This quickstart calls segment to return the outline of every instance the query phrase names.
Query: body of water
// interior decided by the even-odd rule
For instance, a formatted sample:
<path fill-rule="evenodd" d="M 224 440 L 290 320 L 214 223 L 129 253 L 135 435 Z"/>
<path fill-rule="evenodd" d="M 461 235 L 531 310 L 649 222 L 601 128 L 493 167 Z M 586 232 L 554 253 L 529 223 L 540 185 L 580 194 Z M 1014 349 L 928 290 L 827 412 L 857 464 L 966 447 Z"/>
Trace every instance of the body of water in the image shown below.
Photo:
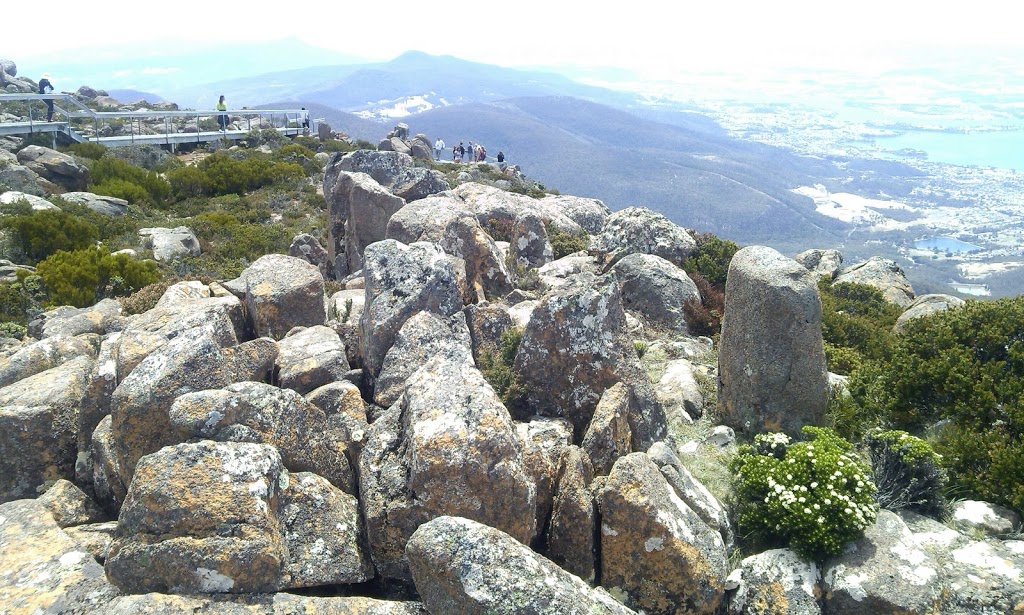
<path fill-rule="evenodd" d="M 877 138 L 875 142 L 878 146 L 894 151 L 906 148 L 927 152 L 927 160 L 965 166 L 987 166 L 1024 171 L 1024 130 L 1009 130 L 1007 131 L 963 133 L 951 133 L 927 131 L 909 131 L 898 136 Z"/>
<path fill-rule="evenodd" d="M 944 253 L 948 252 L 953 253 L 968 253 L 972 251 L 982 249 L 981 246 L 974 245 L 951 237 L 938 236 L 918 240 L 914 242 L 914 247 L 918 249 L 927 250 L 937 250 Z"/>

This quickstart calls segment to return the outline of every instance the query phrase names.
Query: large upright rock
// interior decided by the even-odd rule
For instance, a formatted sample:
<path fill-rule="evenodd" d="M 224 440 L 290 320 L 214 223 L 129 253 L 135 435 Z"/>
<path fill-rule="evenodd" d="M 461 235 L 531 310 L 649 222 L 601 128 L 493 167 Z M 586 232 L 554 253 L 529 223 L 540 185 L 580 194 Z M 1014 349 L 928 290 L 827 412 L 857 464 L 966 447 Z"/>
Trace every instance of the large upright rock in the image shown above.
<path fill-rule="evenodd" d="M 512 291 L 512 279 L 503 254 L 494 241 L 483 229 L 475 218 L 467 214 L 452 221 L 447 225 L 440 243 L 445 252 L 464 260 L 469 285 L 473 288 L 478 301 L 484 301 L 488 297 L 502 297 Z"/>
<path fill-rule="evenodd" d="M 566 417 L 573 423 L 576 443 L 581 441 L 604 391 L 619 382 L 624 382 L 633 394 L 629 418 L 634 450 L 645 450 L 651 443 L 664 437 L 666 428 L 663 410 L 653 391 L 653 386 L 641 366 L 626 328 L 626 316 L 623 310 L 618 285 L 613 277 L 598 277 L 585 274 L 544 296 L 533 312 L 522 338 L 513 369 L 525 389 L 522 405 L 540 415 Z"/>
<path fill-rule="evenodd" d="M 412 536 L 408 544 L 407 551 L 416 587 L 429 612 L 474 615 L 494 614 L 509 615 L 528 613 L 540 615 L 585 614 L 600 615 L 627 614 L 632 612 L 600 588 L 591 588 L 581 579 L 559 568 L 503 532 L 468 519 L 444 515 L 421 525 Z"/>
<path fill-rule="evenodd" d="M 807 269 L 771 248 L 751 245 L 738 251 L 730 264 L 726 287 L 726 309 L 723 317 L 719 361 L 719 407 L 723 424 L 748 433 L 780 431 L 798 437 L 802 426 L 821 424 L 827 404 L 829 392 L 821 329 L 821 305 L 814 277 Z"/>
<path fill-rule="evenodd" d="M 259 258 L 236 279 L 225 283 L 225 287 L 238 296 L 246 306 L 250 325 L 258 336 L 282 339 L 295 325 L 308 327 L 326 324 L 326 303 L 324 297 L 324 280 L 317 268 L 304 260 L 280 254 L 269 254 Z"/>
<path fill-rule="evenodd" d="M 723 597 L 728 563 L 725 546 L 720 535 L 711 529 L 685 504 L 677 497 L 651 459 L 645 453 L 634 453 L 618 459 L 601 494 L 601 584 L 614 594 L 624 596 L 627 605 L 651 614 L 692 613 L 715 613 Z"/>
<path fill-rule="evenodd" d="M 868 285 L 878 289 L 886 300 L 902 308 L 907 308 L 913 303 L 915 296 L 913 289 L 904 272 L 895 261 L 876 256 L 842 270 L 835 279 L 835 283 L 858 283 Z"/>
<path fill-rule="evenodd" d="M 421 241 L 442 242 L 446 229 L 451 223 L 472 212 L 464 203 L 446 193 L 435 195 L 409 203 L 390 218 L 386 231 L 386 238 L 409 244 Z"/>
<path fill-rule="evenodd" d="M 301 394 L 306 394 L 326 384 L 342 380 L 350 368 L 347 358 L 345 347 L 336 331 L 323 324 L 293 331 L 278 343 L 279 352 L 275 366 L 278 371 L 278 380 L 281 387 L 294 390 Z"/>
<path fill-rule="evenodd" d="M 326 176 L 341 171 L 367 174 L 393 194 L 408 201 L 414 201 L 449 189 L 449 185 L 441 172 L 417 166 L 412 156 L 400 151 L 389 151 L 358 150 L 332 160 L 325 171 L 325 193 L 327 186 Z M 400 147 L 410 149 L 399 141 Z"/>
<path fill-rule="evenodd" d="M 591 583 L 595 582 L 595 555 L 596 551 L 595 526 L 597 511 L 591 491 L 591 483 L 594 477 L 594 470 L 586 453 L 578 447 L 570 446 L 565 449 L 559 459 L 548 538 L 547 553 L 550 558 L 568 571 Z"/>
<path fill-rule="evenodd" d="M 29 145 L 18 152 L 18 161 L 23 165 L 47 180 L 67 190 L 76 191 L 86 190 L 89 178 L 89 169 L 80 163 L 72 156 L 58 152 L 52 149 L 36 145 Z"/>
<path fill-rule="evenodd" d="M 394 195 L 366 173 L 353 173 L 340 170 L 338 165 L 330 165 L 325 172 L 324 193 L 328 203 L 328 257 L 338 278 L 362 268 L 363 252 L 368 245 L 384 239 L 388 222 L 392 216 L 406 204 L 405 200 Z"/>
<path fill-rule="evenodd" d="M 659 256 L 680 267 L 687 257 L 696 250 L 696 242 L 686 230 L 674 224 L 663 215 L 643 207 L 630 207 L 614 213 L 607 218 L 600 234 L 594 239 L 594 247 L 605 263 L 613 263 L 625 256 L 637 253 Z"/>
<path fill-rule="evenodd" d="M 700 301 L 700 294 L 695 284 L 683 270 L 665 259 L 654 255 L 636 253 L 624 257 L 615 264 L 613 269 L 619 282 L 624 308 L 639 314 L 649 326 L 678 335 L 685 334 L 687 326 L 683 310 L 685 303 L 692 300 Z"/>
<path fill-rule="evenodd" d="M 460 286 L 460 278 L 464 280 L 465 272 L 458 269 L 461 263 L 448 256 L 435 244 L 417 243 L 406 245 L 393 240 L 386 240 L 369 245 L 365 252 L 364 276 L 366 301 L 360 321 L 363 342 L 365 346 L 363 354 L 365 367 L 373 379 L 379 374 L 386 354 L 393 344 L 406 320 L 418 312 L 428 311 L 447 319 L 463 307 L 463 290 Z"/>
<path fill-rule="evenodd" d="M 277 512 L 281 490 L 287 485 L 288 475 L 275 448 L 264 444 L 200 442 L 166 447 L 140 460 L 119 518 L 117 531 L 105 565 L 107 577 L 125 593 L 165 592 L 188 593 L 243 593 L 276 591 L 281 585 L 288 554 Z"/>
<path fill-rule="evenodd" d="M 401 399 L 373 424 L 359 460 L 360 498 L 364 509 L 372 556 L 379 574 L 386 578 L 411 579 L 404 553 L 406 542 L 419 525 L 443 514 L 468 517 L 506 532 L 524 544 L 528 544 L 535 533 L 535 486 L 523 467 L 522 446 L 507 410 L 476 368 L 466 363 L 456 364 L 437 357 L 415 373 Z"/>

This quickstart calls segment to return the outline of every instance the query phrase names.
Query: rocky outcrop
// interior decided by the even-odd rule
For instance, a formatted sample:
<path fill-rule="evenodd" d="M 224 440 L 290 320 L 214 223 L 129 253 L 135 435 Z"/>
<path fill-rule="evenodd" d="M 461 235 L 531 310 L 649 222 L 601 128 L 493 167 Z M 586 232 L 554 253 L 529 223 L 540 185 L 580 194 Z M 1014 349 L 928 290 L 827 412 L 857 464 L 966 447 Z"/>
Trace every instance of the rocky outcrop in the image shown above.
<path fill-rule="evenodd" d="M 802 252 L 796 256 L 794 260 L 806 268 L 818 277 L 824 277 L 830 280 L 834 279 L 839 273 L 842 267 L 843 258 L 842 254 L 838 250 L 830 249 L 813 249 Z"/>
<path fill-rule="evenodd" d="M 83 205 L 97 213 L 113 217 L 117 217 L 125 215 L 128 211 L 128 203 L 126 200 L 114 197 L 102 195 L 98 195 L 90 192 L 77 191 L 75 192 L 68 192 L 61 195 L 62 199 Z M 198 244 L 196 244 L 196 250 L 198 250 Z M 154 244 L 157 242 L 154 237 Z M 156 253 L 155 247 L 153 252 Z"/>
<path fill-rule="evenodd" d="M 728 612 L 737 615 L 784 615 L 820 615 L 822 611 L 819 602 L 822 596 L 820 571 L 816 563 L 810 562 L 788 549 L 774 549 L 742 559 L 739 567 L 730 574 L 728 582 L 735 591 L 730 593 Z"/>
<path fill-rule="evenodd" d="M 340 164 L 331 164 L 325 172 L 324 193 L 328 203 L 328 256 L 336 276 L 342 277 L 363 267 L 363 252 L 367 245 L 385 239 L 385 231 L 392 216 L 406 205 L 405 199 L 396 196 L 367 173 L 342 171 Z"/>
<path fill-rule="evenodd" d="M 489 297 L 503 297 L 512 291 L 512 277 L 502 252 L 473 216 L 467 214 L 449 222 L 445 228 L 440 244 L 445 252 L 464 260 L 468 283 L 477 302 L 485 301 Z"/>
<path fill-rule="evenodd" d="M 7 205 L 18 203 L 26 203 L 31 207 L 32 211 L 42 211 L 46 210 L 55 211 L 60 211 L 60 208 L 40 196 L 23 192 L 11 190 L 0 194 L 0 203 Z M 0 183 L 7 183 L 0 176 Z"/>
<path fill-rule="evenodd" d="M 905 329 L 910 321 L 938 312 L 964 305 L 964 300 L 950 295 L 940 294 L 927 294 L 916 297 L 899 317 L 894 326 L 894 331 L 900 332 Z"/>
<path fill-rule="evenodd" d="M 618 280 L 624 308 L 639 315 L 647 325 L 669 332 L 685 333 L 687 325 L 683 311 L 684 304 L 688 301 L 700 301 L 700 294 L 695 284 L 683 270 L 665 259 L 655 255 L 635 253 L 625 256 L 614 265 L 613 270 Z"/>
<path fill-rule="evenodd" d="M 586 452 L 574 445 L 564 449 L 559 459 L 547 546 L 547 555 L 564 569 L 590 583 L 595 583 L 597 541 L 595 537 L 595 525 L 597 521 L 597 511 L 591 489 L 594 476 L 594 469 Z"/>
<path fill-rule="evenodd" d="M 91 333 L 102 335 L 120 331 L 126 324 L 122 314 L 121 304 L 115 299 L 104 299 L 92 306 L 83 308 L 76 308 L 69 306 L 61 306 L 45 312 L 30 322 L 28 328 L 28 333 L 34 337 L 42 339 L 58 336 L 78 336 Z"/>
<path fill-rule="evenodd" d="M 387 152 L 383 151 L 361 150 L 333 158 L 324 174 L 346 171 L 352 173 L 365 173 L 393 194 L 409 202 L 418 200 L 437 193 L 449 190 L 449 185 L 440 172 L 416 166 L 411 151 L 403 153 L 397 147 L 395 151 Z M 427 159 L 433 158 L 429 143 L 426 152 Z"/>
<path fill-rule="evenodd" d="M 315 266 L 319 269 L 322 276 L 326 279 L 333 279 L 335 276 L 333 263 L 328 252 L 315 237 L 306 233 L 302 233 L 293 238 L 288 251 L 289 256 L 303 259 Z"/>
<path fill-rule="evenodd" d="M 660 257 L 680 267 L 687 257 L 696 250 L 696 242 L 687 231 L 671 222 L 663 215 L 642 207 L 630 207 L 614 213 L 607 218 L 600 234 L 594 238 L 593 248 L 604 263 L 611 264 L 630 254 L 650 254 Z"/>
<path fill-rule="evenodd" d="M 567 613 L 613 614 L 625 615 L 632 612 L 602 590 L 592 588 L 578 577 L 564 571 L 501 531 L 464 518 L 442 516 L 420 526 L 412 536 L 407 548 L 413 578 L 426 608 L 432 613 L 503 614 L 534 613 L 548 615 Z"/>
<path fill-rule="evenodd" d="M 143 248 L 152 250 L 154 259 L 163 262 L 169 262 L 184 256 L 198 256 L 201 252 L 199 242 L 194 233 L 186 227 L 182 226 L 171 229 L 167 228 L 144 228 L 139 230 L 139 237 Z"/>
<path fill-rule="evenodd" d="M 317 268 L 304 260 L 280 254 L 270 254 L 259 258 L 236 279 L 225 283 L 225 287 L 237 296 L 246 305 L 249 325 L 256 335 L 281 339 L 295 326 L 309 327 L 326 324 L 326 304 L 324 296 L 324 280 Z"/>
<path fill-rule="evenodd" d="M 802 266 L 771 248 L 751 245 L 738 251 L 730 264 L 726 286 L 727 303 L 723 318 L 719 359 L 720 374 L 718 402 L 722 423 L 746 433 L 781 431 L 797 437 L 803 425 L 821 424 L 827 404 L 829 391 L 821 328 L 821 305 L 814 277 Z"/>
<path fill-rule="evenodd" d="M 18 151 L 17 156 L 20 163 L 57 188 L 53 192 L 82 191 L 87 187 L 89 179 L 89 169 L 69 155 L 58 152 L 52 149 L 36 145 L 30 145 Z"/>
<path fill-rule="evenodd" d="M 856 283 L 868 285 L 878 289 L 886 300 L 902 308 L 906 308 L 910 306 L 915 297 L 913 289 L 899 265 L 892 260 L 881 257 L 873 257 L 864 262 L 856 264 L 842 270 L 834 280 L 835 284 L 844 283 Z"/>
<path fill-rule="evenodd" d="M 317 325 L 306 328 L 295 328 L 277 344 L 278 352 L 275 367 L 277 374 L 277 381 L 281 387 L 294 390 L 301 394 L 306 394 L 320 387 L 343 379 L 350 367 L 344 345 L 336 331 L 324 325 Z"/>

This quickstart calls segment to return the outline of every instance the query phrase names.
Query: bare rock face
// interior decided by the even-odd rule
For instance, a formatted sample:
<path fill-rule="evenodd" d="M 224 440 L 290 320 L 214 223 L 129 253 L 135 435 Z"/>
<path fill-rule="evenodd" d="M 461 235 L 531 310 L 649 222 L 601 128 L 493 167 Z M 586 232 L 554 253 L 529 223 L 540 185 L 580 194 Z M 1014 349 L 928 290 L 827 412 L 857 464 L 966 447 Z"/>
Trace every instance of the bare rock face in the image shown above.
<path fill-rule="evenodd" d="M 243 593 L 276 591 L 281 585 L 288 554 L 277 512 L 281 490 L 287 485 L 288 475 L 276 450 L 267 444 L 197 442 L 164 448 L 140 460 L 119 518 L 116 536 L 105 564 L 107 577 L 125 593 L 167 592 L 192 593 Z"/>
<path fill-rule="evenodd" d="M 56 522 L 61 528 L 98 522 L 103 520 L 104 516 L 95 503 L 80 489 L 72 483 L 64 479 L 59 479 L 44 493 L 38 499 L 53 515 Z"/>
<path fill-rule="evenodd" d="M 663 215 L 643 207 L 630 207 L 611 214 L 606 220 L 600 234 L 594 240 L 594 248 L 604 262 L 609 265 L 630 254 L 649 254 L 661 257 L 680 267 L 685 259 L 696 250 L 696 242 L 686 230 L 674 224 Z"/>
<path fill-rule="evenodd" d="M 725 508 L 709 490 L 692 475 L 672 449 L 663 442 L 657 442 L 646 452 L 659 468 L 662 474 L 677 496 L 712 529 L 720 533 L 727 546 L 732 544 L 732 531 Z"/>
<path fill-rule="evenodd" d="M 952 504 L 952 521 L 955 526 L 966 531 L 976 531 L 991 537 L 1003 537 L 1011 534 L 1021 528 L 1021 516 L 1014 511 L 999 505 L 977 500 L 963 500 Z"/>
<path fill-rule="evenodd" d="M 602 476 L 607 476 L 618 458 L 630 453 L 632 440 L 628 418 L 631 401 L 630 391 L 626 385 L 620 382 L 608 389 L 603 393 L 582 441 L 582 447 L 593 464 L 593 473 Z"/>
<path fill-rule="evenodd" d="M 572 442 L 572 426 L 566 419 L 535 417 L 528 422 L 516 422 L 517 433 L 523 445 L 523 467 L 536 486 L 537 531 L 539 538 L 543 538 L 544 530 L 550 519 L 555 492 L 559 463 L 562 453 Z"/>
<path fill-rule="evenodd" d="M 598 277 L 582 274 L 571 282 L 545 295 L 533 310 L 525 331 L 512 369 L 527 390 L 519 405 L 543 416 L 566 416 L 574 425 L 574 441 L 581 442 L 603 392 L 618 382 L 624 382 L 630 389 L 633 401 L 629 418 L 634 450 L 643 449 L 666 435 L 664 412 L 653 391 L 653 387 L 641 366 L 626 328 L 626 321 L 617 284 L 613 277 Z"/>
<path fill-rule="evenodd" d="M 281 493 L 281 517 L 289 558 L 285 573 L 289 578 L 285 586 L 291 588 L 366 582 L 373 577 L 374 570 L 369 557 L 356 498 L 337 489 L 323 478 L 315 474 L 302 472 L 290 474 L 287 487 Z"/>
<path fill-rule="evenodd" d="M 472 215 L 464 215 L 448 223 L 440 243 L 446 253 L 464 260 L 469 284 L 473 289 L 476 302 L 484 301 L 488 297 L 502 297 L 512 291 L 512 278 L 501 251 L 493 240 L 483 229 Z"/>
<path fill-rule="evenodd" d="M 660 256 L 636 253 L 625 256 L 615 264 L 613 269 L 619 282 L 624 308 L 639 315 L 647 325 L 674 334 L 685 334 L 687 329 L 683 306 L 688 300 L 700 301 L 700 295 L 695 284 L 683 270 Z"/>
<path fill-rule="evenodd" d="M 221 389 L 198 391 L 181 395 L 175 399 L 168 413 L 170 428 L 177 441 L 201 438 L 219 441 L 256 442 L 275 446 L 288 470 L 299 472 L 315 472 L 348 493 L 355 493 L 352 471 L 345 455 L 343 443 L 334 442 L 326 430 L 326 415 L 296 392 L 257 382 L 235 382 Z"/>
<path fill-rule="evenodd" d="M 89 169 L 77 161 L 73 157 L 42 146 L 31 145 L 20 150 L 17 154 L 20 163 L 45 179 L 68 190 L 75 191 L 82 191 L 87 188 L 89 177 Z"/>
<path fill-rule="evenodd" d="M 341 171 L 367 174 L 393 194 L 404 199 L 409 203 L 449 189 L 449 185 L 441 172 L 416 166 L 409 148 L 399 140 L 399 146 L 395 147 L 395 151 L 387 152 L 367 150 L 360 150 L 349 153 L 331 162 L 325 171 L 325 191 L 326 189 L 326 174 Z M 428 143 L 428 159 L 433 157 Z"/>
<path fill-rule="evenodd" d="M 571 613 L 585 613 L 597 615 L 627 614 L 632 612 L 600 588 L 592 588 L 581 579 L 563 570 L 501 531 L 464 518 L 442 516 L 421 525 L 411 537 L 407 551 L 415 585 L 428 611 L 432 613 L 457 613 L 470 615 L 534 613 L 548 615 Z"/>
<path fill-rule="evenodd" d="M 404 553 L 406 542 L 419 525 L 435 517 L 452 514 L 472 518 L 507 532 L 525 545 L 529 543 L 535 532 L 535 486 L 523 466 L 522 446 L 507 410 L 476 368 L 466 363 L 452 363 L 439 356 L 420 369 L 411 379 L 402 398 L 370 427 L 370 433 L 359 460 L 360 500 L 364 508 L 372 556 L 379 574 L 386 578 L 411 579 Z"/>
<path fill-rule="evenodd" d="M 467 182 L 459 185 L 448 193 L 463 203 L 463 206 L 476 215 L 479 222 L 492 237 L 505 241 L 509 240 L 509 232 L 517 217 L 522 214 L 529 213 L 540 217 L 544 224 L 550 223 L 557 229 L 573 234 L 583 232 L 583 228 L 561 210 L 558 202 L 545 199 L 538 199 L 500 189 L 496 187 L 474 182 Z"/>
<path fill-rule="evenodd" d="M 546 195 L 541 201 L 541 206 L 551 206 L 564 214 L 578 224 L 584 230 L 591 235 L 600 233 L 606 220 L 613 213 L 601 200 L 567 195 Z"/>
<path fill-rule="evenodd" d="M 329 205 L 328 220 L 328 258 L 337 277 L 362 269 L 363 253 L 367 245 L 384 239 L 388 222 L 395 213 L 405 206 L 406 200 L 396 196 L 366 173 L 341 171 L 339 165 L 330 165 L 325 172 L 324 193 Z"/>
<path fill-rule="evenodd" d="M 964 305 L 964 300 L 954 296 L 942 294 L 927 294 L 916 297 L 913 301 L 899 317 L 892 330 L 899 332 L 903 330 L 910 321 L 931 314 Z"/>
<path fill-rule="evenodd" d="M 328 252 L 315 237 L 307 233 L 301 233 L 293 238 L 288 251 L 289 256 L 305 260 L 319 269 L 322 276 L 326 279 L 332 279 L 335 277 L 333 264 Z"/>
<path fill-rule="evenodd" d="M 420 602 L 383 600 L 356 596 L 333 596 L 329 597 L 297 595 L 284 592 L 279 592 L 270 596 L 256 595 L 243 596 L 231 595 L 205 595 L 187 596 L 156 593 L 121 596 L 113 600 L 104 612 L 108 615 L 164 615 L 172 613 L 215 613 L 227 615 L 289 615 L 308 614 L 355 615 L 427 615 Z"/>
<path fill-rule="evenodd" d="M 337 333 L 329 327 L 322 325 L 317 325 L 294 331 L 282 339 L 278 344 L 279 351 L 275 365 L 280 386 L 304 394 L 308 393 L 321 386 L 341 380 L 350 368 L 347 358 L 345 347 Z"/>
<path fill-rule="evenodd" d="M 512 226 L 512 235 L 510 241 L 510 251 L 518 265 L 526 269 L 537 269 L 554 260 L 554 252 L 542 217 L 531 211 L 523 211 L 515 219 Z"/>
<path fill-rule="evenodd" d="M 662 375 L 655 387 L 656 394 L 664 406 L 669 426 L 692 424 L 693 420 L 700 418 L 704 412 L 704 397 L 696 378 L 693 365 L 688 359 L 673 359 L 668 362 Z"/>
<path fill-rule="evenodd" d="M 905 522 L 893 512 L 880 510 L 875 524 L 866 528 L 864 536 L 842 554 L 827 561 L 822 569 L 825 591 L 824 607 L 827 611 L 863 615 L 885 612 L 902 612 L 923 613 L 933 611 L 940 601 L 939 564 L 920 547 Z"/>
<path fill-rule="evenodd" d="M 586 453 L 578 447 L 570 446 L 563 451 L 559 461 L 549 534 L 547 556 L 563 568 L 590 583 L 595 582 L 595 558 L 596 550 L 595 537 L 596 509 L 590 488 L 594 477 L 594 469 Z"/>
<path fill-rule="evenodd" d="M 866 261 L 843 269 L 835 279 L 835 283 L 856 283 L 865 284 L 878 289 L 886 300 L 902 308 L 906 308 L 910 306 L 915 297 L 913 289 L 904 272 L 893 260 L 875 256 Z"/>
<path fill-rule="evenodd" d="M 464 283 L 464 269 L 459 273 L 459 263 L 452 260 L 436 244 L 418 243 L 406 245 L 393 240 L 386 240 L 369 245 L 365 253 L 364 277 L 366 285 L 365 294 L 366 300 L 360 323 L 364 345 L 364 365 L 372 379 L 379 374 L 386 354 L 393 344 L 406 320 L 422 311 L 432 312 L 446 319 L 463 308 L 463 289 L 460 285 L 460 278 Z"/>
<path fill-rule="evenodd" d="M 459 312 L 445 319 L 429 312 L 419 312 L 405 322 L 385 357 L 374 388 L 374 400 L 380 407 L 389 407 L 401 397 L 407 380 L 421 367 L 436 356 L 443 356 L 454 364 L 464 363 L 472 365 L 472 343 L 464 314 Z"/>
<path fill-rule="evenodd" d="M 0 605 L 4 612 L 13 614 L 30 613 L 96 613 L 105 611 L 105 606 L 120 592 L 105 579 L 103 569 L 83 547 L 60 529 L 50 512 L 40 502 L 33 500 L 19 500 L 0 505 Z"/>
<path fill-rule="evenodd" d="M 760 613 L 766 614 L 820 615 L 821 609 L 818 602 L 822 596 L 820 584 L 820 571 L 815 563 L 807 561 L 789 549 L 775 549 L 745 558 L 729 578 L 737 587 L 730 601 L 728 613 L 738 615 Z"/>
<path fill-rule="evenodd" d="M 723 424 L 748 433 L 779 431 L 798 437 L 801 426 L 821 424 L 828 401 L 829 390 L 821 330 L 821 305 L 814 277 L 802 266 L 771 248 L 760 246 L 749 246 L 737 252 L 730 265 L 726 286 L 726 307 L 722 325 L 719 360 L 719 407 Z"/>
<path fill-rule="evenodd" d="M 97 349 L 83 338 L 63 335 L 45 339 L 23 346 L 10 356 L 0 356 L 0 388 L 53 368 L 69 360 L 82 356 L 89 356 L 95 358 Z"/>
<path fill-rule="evenodd" d="M 124 199 L 103 195 L 98 195 L 90 192 L 78 191 L 76 192 L 68 192 L 61 195 L 62 199 L 84 205 L 96 213 L 113 217 L 119 217 L 125 215 L 128 211 L 128 202 Z"/>
<path fill-rule="evenodd" d="M 36 496 L 36 488 L 46 481 L 60 478 L 73 479 L 77 450 L 78 411 L 86 392 L 88 377 L 93 365 L 93 357 L 79 356 L 58 366 L 20 380 L 0 389 L 0 450 L 5 451 L 0 457 L 0 502 Z"/>
<path fill-rule="evenodd" d="M 838 250 L 830 249 L 812 249 L 800 253 L 794 259 L 818 277 L 825 277 L 830 280 L 834 279 L 841 269 L 843 260 L 843 256 Z"/>
<path fill-rule="evenodd" d="M 448 193 L 428 197 L 407 204 L 393 215 L 387 223 L 386 238 L 409 244 L 421 241 L 442 242 L 447 228 L 451 223 L 468 214 L 472 214 L 472 210 Z"/>
<path fill-rule="evenodd" d="M 507 306 L 501 303 L 489 303 L 471 304 L 466 306 L 463 311 L 465 315 L 472 342 L 474 360 L 479 364 L 481 354 L 487 352 L 498 352 L 501 347 L 501 339 L 503 334 L 514 326 Z"/>
<path fill-rule="evenodd" d="M 293 327 L 300 326 L 308 327 L 326 324 L 326 305 L 324 297 L 324 280 L 317 268 L 304 260 L 280 254 L 268 254 L 259 258 L 236 279 L 225 283 L 225 287 L 240 297 L 248 311 L 249 323 L 258 336 L 282 339 Z"/>
<path fill-rule="evenodd" d="M 720 535 L 711 529 L 688 507 L 675 494 L 651 459 L 645 453 L 634 453 L 618 459 L 601 493 L 601 584 L 614 595 L 622 597 L 627 606 L 652 614 L 677 612 L 714 613 L 723 598 L 728 561 L 725 547 Z"/>
<path fill-rule="evenodd" d="M 184 256 L 199 256 L 201 251 L 198 239 L 190 228 L 182 226 L 174 228 L 144 228 L 139 230 L 139 236 L 143 246 L 152 250 L 154 259 L 163 262 L 169 262 Z"/>
<path fill-rule="evenodd" d="M 29 323 L 28 334 L 40 339 L 58 336 L 76 336 L 88 333 L 93 333 L 103 335 L 121 330 L 125 325 L 120 304 L 116 299 L 104 299 L 92 306 L 84 308 L 74 308 L 70 306 L 57 307 L 42 314 Z"/>

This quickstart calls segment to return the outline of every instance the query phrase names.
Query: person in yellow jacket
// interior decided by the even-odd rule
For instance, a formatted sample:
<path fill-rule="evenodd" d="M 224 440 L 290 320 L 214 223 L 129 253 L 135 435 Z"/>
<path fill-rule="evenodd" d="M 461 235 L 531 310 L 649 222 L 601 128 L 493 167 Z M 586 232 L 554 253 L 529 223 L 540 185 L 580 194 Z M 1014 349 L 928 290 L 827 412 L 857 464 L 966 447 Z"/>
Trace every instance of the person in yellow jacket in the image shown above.
<path fill-rule="evenodd" d="M 225 112 L 218 115 L 218 123 L 222 131 L 226 130 L 226 127 L 229 121 L 227 113 L 227 107 L 224 95 L 220 95 L 218 103 L 216 104 L 216 108 L 218 111 Z"/>

